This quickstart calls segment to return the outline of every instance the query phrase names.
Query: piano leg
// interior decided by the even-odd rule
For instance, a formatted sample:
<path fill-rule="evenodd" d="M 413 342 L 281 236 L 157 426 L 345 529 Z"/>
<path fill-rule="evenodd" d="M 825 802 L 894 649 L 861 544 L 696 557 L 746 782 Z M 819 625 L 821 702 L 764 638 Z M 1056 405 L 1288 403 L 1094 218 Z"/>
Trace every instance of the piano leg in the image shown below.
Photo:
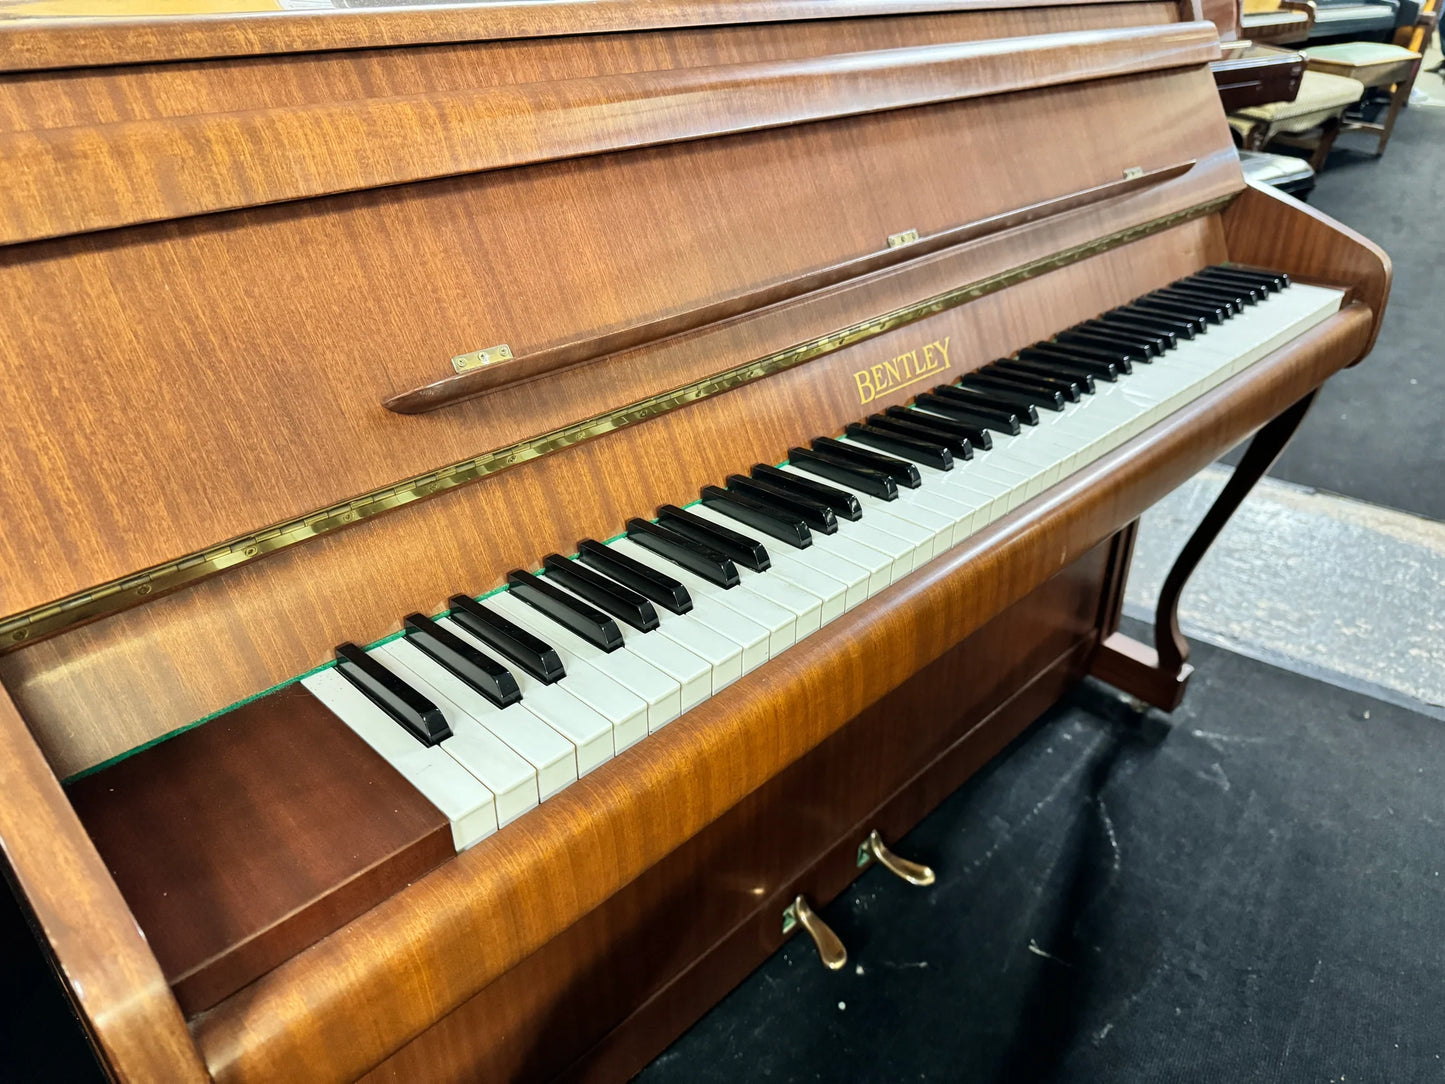
<path fill-rule="evenodd" d="M 1193 667 L 1188 663 L 1189 645 L 1181 632 L 1178 617 L 1179 598 L 1198 564 L 1241 503 L 1282 452 L 1308 410 L 1316 393 L 1309 393 L 1260 429 L 1254 436 L 1233 475 L 1182 550 L 1161 588 L 1154 624 L 1154 643 L 1151 647 L 1115 630 L 1100 643 L 1090 664 L 1091 675 L 1163 711 L 1172 711 L 1181 702 Z M 1114 605 L 1118 607 L 1122 598 L 1122 579 Z M 1132 551 L 1132 534 L 1126 544 Z"/>

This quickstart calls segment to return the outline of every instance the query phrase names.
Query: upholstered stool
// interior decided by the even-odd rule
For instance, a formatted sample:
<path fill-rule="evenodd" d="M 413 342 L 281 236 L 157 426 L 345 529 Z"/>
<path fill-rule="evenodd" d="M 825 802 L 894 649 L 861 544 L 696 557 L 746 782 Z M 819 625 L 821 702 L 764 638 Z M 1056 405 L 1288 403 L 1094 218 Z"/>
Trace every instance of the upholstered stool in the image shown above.
<path fill-rule="evenodd" d="M 1345 120 L 1341 131 L 1363 130 L 1378 133 L 1378 140 L 1375 155 L 1383 154 L 1398 113 L 1407 100 L 1419 69 L 1421 54 L 1398 45 L 1363 41 L 1313 47 L 1304 51 L 1308 70 L 1356 80 L 1368 88 L 1391 87 L 1391 99 L 1384 123 Z"/>
<path fill-rule="evenodd" d="M 1316 170 L 1320 169 L 1338 132 L 1344 110 L 1362 98 L 1365 86 L 1356 79 L 1306 70 L 1301 80 L 1300 89 L 1294 100 L 1245 108 L 1229 117 L 1229 124 L 1240 136 L 1245 149 L 1259 151 L 1279 136 L 1299 136 L 1319 130 L 1310 164 Z"/>

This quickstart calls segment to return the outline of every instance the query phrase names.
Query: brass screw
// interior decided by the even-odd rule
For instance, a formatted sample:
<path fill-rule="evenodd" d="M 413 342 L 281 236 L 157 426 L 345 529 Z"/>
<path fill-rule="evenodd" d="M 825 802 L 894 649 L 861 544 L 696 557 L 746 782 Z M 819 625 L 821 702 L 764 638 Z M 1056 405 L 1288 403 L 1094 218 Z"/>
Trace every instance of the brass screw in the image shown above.
<path fill-rule="evenodd" d="M 147 595 L 152 592 L 152 585 L 148 584 L 143 584 L 137 590 L 137 594 L 142 596 Z"/>

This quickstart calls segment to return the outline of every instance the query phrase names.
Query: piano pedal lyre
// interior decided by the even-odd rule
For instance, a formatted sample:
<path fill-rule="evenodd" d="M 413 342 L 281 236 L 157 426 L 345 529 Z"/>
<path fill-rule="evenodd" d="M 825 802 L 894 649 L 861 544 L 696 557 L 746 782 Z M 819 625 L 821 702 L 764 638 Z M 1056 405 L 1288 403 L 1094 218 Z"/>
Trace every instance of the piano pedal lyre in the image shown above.
<path fill-rule="evenodd" d="M 847 950 L 837 935 L 812 908 L 805 896 L 800 894 L 783 912 L 782 933 L 787 936 L 800 925 L 812 939 L 824 966 L 833 971 L 842 969 L 847 964 Z"/>
<path fill-rule="evenodd" d="M 876 828 L 858 846 L 856 864 L 861 869 L 876 861 L 883 868 L 908 884 L 920 887 L 932 886 L 936 879 L 935 872 L 929 866 L 906 859 L 892 852 L 884 843 Z"/>

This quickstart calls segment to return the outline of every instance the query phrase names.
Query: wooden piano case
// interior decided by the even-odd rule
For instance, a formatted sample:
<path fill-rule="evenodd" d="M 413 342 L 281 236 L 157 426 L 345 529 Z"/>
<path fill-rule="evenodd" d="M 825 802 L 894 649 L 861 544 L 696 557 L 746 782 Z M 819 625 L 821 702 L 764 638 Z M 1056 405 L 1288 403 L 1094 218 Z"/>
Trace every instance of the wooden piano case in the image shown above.
<path fill-rule="evenodd" d="M 1137 0 L 1056 6 L 956 0 L 743 0 L 713 5 L 549 3 L 163 21 L 13 23 L 0 28 L 0 153 L 17 182 L 0 211 L 0 470 L 8 481 L 0 589 L 0 847 L 106 1068 L 121 1080 L 616 1079 L 632 1073 L 782 941 L 782 909 L 799 893 L 825 903 L 857 874 L 858 845 L 871 829 L 896 839 L 1090 669 L 1168 700 L 1183 689 L 1168 637 L 1130 648 L 1115 632 L 1135 520 L 1152 502 L 1369 352 L 1389 288 L 1389 261 L 1370 243 L 1290 200 L 1243 183 L 1210 73 L 1218 39 L 1193 6 Z M 60 784 L 323 664 L 335 642 L 374 642 L 463 588 L 472 593 L 729 474 L 921 390 L 889 375 L 921 352 L 958 374 L 1213 262 L 1263 265 L 1350 291 L 1340 312 L 851 611 L 525 815 L 203 1009 L 184 1014 L 151 948 L 167 931 L 140 928 Z"/>

